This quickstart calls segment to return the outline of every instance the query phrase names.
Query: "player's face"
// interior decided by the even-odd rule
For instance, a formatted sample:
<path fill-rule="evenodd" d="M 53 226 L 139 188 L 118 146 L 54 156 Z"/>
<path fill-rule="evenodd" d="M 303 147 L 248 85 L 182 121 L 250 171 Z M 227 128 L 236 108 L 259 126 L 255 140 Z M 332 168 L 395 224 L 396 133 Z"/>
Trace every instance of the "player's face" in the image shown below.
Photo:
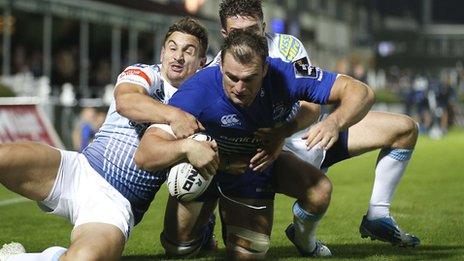
<path fill-rule="evenodd" d="M 235 59 L 230 53 L 226 53 L 223 60 L 221 69 L 223 74 L 223 86 L 226 94 L 233 103 L 241 107 L 246 107 L 251 105 L 261 88 L 262 81 L 267 71 L 267 65 L 263 65 L 260 58 L 256 57 L 246 64 L 243 64 L 235 60 Z"/>
<path fill-rule="evenodd" d="M 265 24 L 258 18 L 253 17 L 249 16 L 231 16 L 233 17 L 228 17 L 226 20 L 226 28 L 221 30 L 223 37 L 227 37 L 228 34 L 232 31 L 237 29 L 250 31 L 257 34 L 264 36 Z"/>
<path fill-rule="evenodd" d="M 162 65 L 161 72 L 165 80 L 169 81 L 174 87 L 177 87 L 195 73 L 199 69 L 205 64 L 205 58 L 200 58 L 200 44 L 197 38 L 192 35 L 180 32 L 174 32 L 169 36 L 164 45 L 161 52 L 161 61 Z"/>

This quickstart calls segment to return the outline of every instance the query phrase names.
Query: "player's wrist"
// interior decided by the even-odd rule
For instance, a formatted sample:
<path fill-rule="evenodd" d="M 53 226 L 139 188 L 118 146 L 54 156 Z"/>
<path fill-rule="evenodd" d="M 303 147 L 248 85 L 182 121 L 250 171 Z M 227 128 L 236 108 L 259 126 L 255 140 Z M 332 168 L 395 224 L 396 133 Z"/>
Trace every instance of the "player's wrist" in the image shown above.
<path fill-rule="evenodd" d="M 168 106 L 168 109 L 166 113 L 165 114 L 166 120 L 165 118 L 166 123 L 170 125 L 180 118 L 183 111 L 177 108 L 172 106 Z"/>
<path fill-rule="evenodd" d="M 177 141 L 180 142 L 180 151 L 184 158 L 188 160 L 189 158 L 190 153 L 193 151 L 193 144 L 194 140 L 186 138 Z"/>

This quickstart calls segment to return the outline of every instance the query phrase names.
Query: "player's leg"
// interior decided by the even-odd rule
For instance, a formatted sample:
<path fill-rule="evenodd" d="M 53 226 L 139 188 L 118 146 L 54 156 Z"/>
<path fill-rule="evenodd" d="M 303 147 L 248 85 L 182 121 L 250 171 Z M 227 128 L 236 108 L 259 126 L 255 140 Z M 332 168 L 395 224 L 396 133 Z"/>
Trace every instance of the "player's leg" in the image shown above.
<path fill-rule="evenodd" d="M 273 221 L 273 199 L 249 199 L 233 197 L 220 198 L 220 212 L 226 248 L 227 258 L 231 260 L 247 260 L 264 259 L 269 248 L 270 244 L 270 237 Z M 252 206 L 260 208 L 258 209 L 253 209 Z"/>
<path fill-rule="evenodd" d="M 129 201 L 97 173 L 92 168 L 82 154 L 68 151 L 61 151 L 61 161 L 57 176 L 55 185 L 46 199 L 40 202 L 41 206 L 54 214 L 67 217 L 75 226 L 71 235 L 71 244 L 69 249 L 57 247 L 48 248 L 41 253 L 28 253 L 14 256 L 16 261 L 29 260 L 58 260 L 104 260 L 119 260 L 125 242 L 133 225 L 133 217 Z"/>
<path fill-rule="evenodd" d="M 403 115 L 381 112 L 369 112 L 364 119 L 355 125 L 349 128 L 348 135 L 348 152 L 350 156 L 355 156 L 377 149 L 381 149 L 378 158 L 375 171 L 375 179 L 368 212 L 364 218 L 360 228 L 362 236 L 368 236 L 395 244 L 416 246 L 420 242 L 418 238 L 414 236 L 406 234 L 398 228 L 395 221 L 391 218 L 389 210 L 394 193 L 402 177 L 410 159 L 417 140 L 418 132 L 418 126 L 410 117 Z"/>
<path fill-rule="evenodd" d="M 124 235 L 118 227 L 109 224 L 101 223 L 89 223 L 78 226 L 74 229 L 71 238 L 71 244 L 69 248 L 55 247 L 48 248 L 41 253 L 26 253 L 13 255 L 6 260 L 11 261 L 31 261 L 48 260 L 52 261 L 81 260 L 91 261 L 104 260 L 119 260 L 121 256 L 124 247 L 125 241 Z"/>
<path fill-rule="evenodd" d="M 19 142 L 17 143 L 0 144 L 0 182 L 9 189 L 23 196 L 33 200 L 40 201 L 44 200 L 51 193 L 61 162 L 61 158 L 60 151 L 49 146 L 33 142 Z M 10 244 L 5 244 L 0 251 L 0 259 L 11 256 L 8 260 L 18 261 L 27 260 L 54 260 L 53 258 L 59 258 L 67 249 L 57 246 L 48 248 L 41 253 L 24 253 L 25 249 L 18 243 L 12 243 Z"/>
<path fill-rule="evenodd" d="M 60 163 L 61 158 L 59 150 L 49 146 L 33 142 L 18 142 L 14 143 L 0 144 L 0 183 L 10 190 L 19 194 L 25 197 L 36 201 L 40 201 L 46 198 L 49 194 L 53 187 L 54 183 Z"/>
<path fill-rule="evenodd" d="M 330 256 L 331 254 L 329 249 L 316 240 L 316 229 L 320 219 L 322 218 L 328 207 L 330 202 L 332 188 L 331 183 L 324 173 L 310 164 L 301 160 L 291 153 L 283 152 L 274 163 L 274 185 L 275 191 L 297 199 L 293 207 L 294 221 L 286 230 L 287 237 L 293 242 L 301 254 L 307 256 Z"/>
<path fill-rule="evenodd" d="M 119 228 L 113 225 L 102 223 L 86 223 L 75 228 L 71 236 L 71 244 L 68 249 L 60 247 L 50 247 L 40 253 L 23 253 L 10 256 L 7 260 L 10 261 L 29 261 L 48 260 L 52 261 L 81 260 L 91 261 L 104 260 L 119 260 L 122 254 L 125 242 L 125 237 Z"/>
<path fill-rule="evenodd" d="M 216 206 L 217 200 L 208 200 L 204 202 L 182 202 L 171 196 L 170 195 L 166 208 L 164 223 L 164 229 L 160 236 L 161 243 L 167 256 L 174 257 L 195 257 L 202 249 L 209 250 L 216 248 L 216 242 L 213 234 L 215 222 L 213 213 Z"/>
<path fill-rule="evenodd" d="M 75 228 L 71 236 L 71 244 L 68 250 L 63 255 L 60 260 L 117 260 L 121 257 L 125 242 L 125 236 L 119 228 L 111 224 L 99 223 L 85 223 Z"/>

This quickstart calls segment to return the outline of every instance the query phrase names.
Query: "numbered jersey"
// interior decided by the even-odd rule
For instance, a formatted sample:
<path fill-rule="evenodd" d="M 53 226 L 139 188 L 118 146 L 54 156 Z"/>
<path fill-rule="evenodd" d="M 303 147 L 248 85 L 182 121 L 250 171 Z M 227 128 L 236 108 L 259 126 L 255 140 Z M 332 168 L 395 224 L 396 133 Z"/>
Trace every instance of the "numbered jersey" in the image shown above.
<path fill-rule="evenodd" d="M 141 136 L 148 126 L 148 124 L 137 124 L 120 115 L 116 110 L 114 98 L 110 106 L 106 119 L 104 123 L 96 135 L 92 143 L 84 149 L 83 153 L 86 157 L 93 168 L 125 197 L 130 201 L 135 220 L 135 224 L 139 222 L 150 204 L 159 188 L 166 178 L 166 173 L 162 171 L 155 173 L 151 173 L 140 169 L 135 165 L 134 158 L 135 152 L 140 140 Z M 131 83 L 143 86 L 151 97 L 161 102 L 166 103 L 171 96 L 176 90 L 161 78 L 159 65 L 150 65 L 137 64 L 128 67 L 119 75 L 116 87 L 122 83 Z"/>

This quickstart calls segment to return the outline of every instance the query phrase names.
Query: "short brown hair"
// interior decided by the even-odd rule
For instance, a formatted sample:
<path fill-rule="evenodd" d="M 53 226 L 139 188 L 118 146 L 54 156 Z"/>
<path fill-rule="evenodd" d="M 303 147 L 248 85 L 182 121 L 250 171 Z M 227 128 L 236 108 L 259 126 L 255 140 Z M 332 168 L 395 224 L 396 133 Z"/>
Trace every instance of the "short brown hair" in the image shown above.
<path fill-rule="evenodd" d="M 168 38 L 175 32 L 180 32 L 184 33 L 189 34 L 196 37 L 200 44 L 200 57 L 204 58 L 206 56 L 206 52 L 208 47 L 208 34 L 206 28 L 202 25 L 201 25 L 199 21 L 190 17 L 186 17 L 179 20 L 170 26 L 165 36 L 164 43 L 165 44 Z"/>
<path fill-rule="evenodd" d="M 268 55 L 268 50 L 267 39 L 263 36 L 244 30 L 234 30 L 229 33 L 227 37 L 225 38 L 221 53 L 221 60 L 223 63 L 226 52 L 228 52 L 238 61 L 243 64 L 247 64 L 249 62 L 253 60 L 253 57 L 258 56 L 264 64 Z"/>
<path fill-rule="evenodd" d="M 263 15 L 262 4 L 261 0 L 223 0 L 220 4 L 219 12 L 221 24 L 222 28 L 226 29 L 226 22 L 227 18 L 240 15 L 240 16 L 253 17 L 258 18 L 263 22 Z"/>

